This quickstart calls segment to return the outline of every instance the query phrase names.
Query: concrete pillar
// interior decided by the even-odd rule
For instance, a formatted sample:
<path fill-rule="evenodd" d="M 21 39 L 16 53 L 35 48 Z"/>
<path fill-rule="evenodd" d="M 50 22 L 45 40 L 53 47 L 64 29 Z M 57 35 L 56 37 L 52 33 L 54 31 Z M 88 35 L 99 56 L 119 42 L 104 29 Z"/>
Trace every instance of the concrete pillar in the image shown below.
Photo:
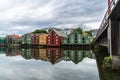
<path fill-rule="evenodd" d="M 109 23 L 108 32 L 108 39 L 109 47 L 108 47 L 110 55 L 119 55 L 120 57 L 120 21 L 118 20 L 113 20 L 109 19 Z"/>
<path fill-rule="evenodd" d="M 112 50 L 111 37 L 111 22 L 112 22 L 110 18 L 109 21 L 109 25 L 107 33 L 108 31 L 108 52 L 112 58 Z"/>

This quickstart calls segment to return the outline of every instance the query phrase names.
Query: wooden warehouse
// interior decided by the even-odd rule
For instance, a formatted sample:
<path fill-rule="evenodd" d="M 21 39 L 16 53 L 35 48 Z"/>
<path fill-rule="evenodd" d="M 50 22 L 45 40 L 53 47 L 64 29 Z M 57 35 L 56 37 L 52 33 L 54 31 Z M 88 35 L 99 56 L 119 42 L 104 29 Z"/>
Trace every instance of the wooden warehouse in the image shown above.
<path fill-rule="evenodd" d="M 23 35 L 21 41 L 22 39 L 22 44 L 29 44 L 29 46 L 32 42 L 32 36 L 31 38 L 32 34 L 30 33 L 26 34 Z"/>
<path fill-rule="evenodd" d="M 46 41 L 48 34 L 45 34 L 43 33 L 39 35 L 39 45 L 47 45 L 47 39 Z"/>
<path fill-rule="evenodd" d="M 47 38 L 47 46 L 61 46 L 62 42 L 63 39 L 67 37 L 65 34 L 63 34 L 65 33 L 60 30 L 58 30 L 52 29 L 48 35 Z"/>
<path fill-rule="evenodd" d="M 82 34 L 76 31 L 75 31 L 69 35 L 68 36 L 67 38 L 62 41 L 62 44 L 65 45 L 65 44 L 69 45 L 70 43 L 70 45 L 83 44 L 83 38 Z"/>
<path fill-rule="evenodd" d="M 32 37 L 32 45 L 34 46 L 38 46 L 39 44 L 39 38 L 40 34 L 33 34 Z"/>

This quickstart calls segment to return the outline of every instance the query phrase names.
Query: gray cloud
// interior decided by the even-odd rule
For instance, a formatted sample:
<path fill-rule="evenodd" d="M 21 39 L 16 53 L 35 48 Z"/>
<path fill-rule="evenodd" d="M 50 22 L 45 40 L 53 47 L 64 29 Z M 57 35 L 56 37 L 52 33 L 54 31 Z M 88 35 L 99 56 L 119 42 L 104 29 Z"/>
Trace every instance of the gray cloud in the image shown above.
<path fill-rule="evenodd" d="M 79 26 L 87 26 L 90 28 L 98 28 L 104 14 L 107 7 L 107 0 L 106 1 L 104 0 L 68 0 L 35 0 L 37 1 L 29 0 L 13 0 L 15 1 L 3 0 L 5 1 L 0 1 L 0 11 L 1 11 L 0 15 L 1 17 L 0 22 L 0 26 L 1 30 L 0 31 L 0 35 L 4 35 L 14 32 L 12 33 L 16 32 L 18 34 L 23 34 L 29 31 L 31 31 L 37 28 L 54 26 L 56 27 L 60 27 L 61 25 L 65 27 L 76 27 L 76 25 Z M 24 31 L 24 27 L 28 26 L 26 27 L 29 27 L 25 30 Z M 16 27 L 20 26 L 19 27 L 19 28 Z"/>

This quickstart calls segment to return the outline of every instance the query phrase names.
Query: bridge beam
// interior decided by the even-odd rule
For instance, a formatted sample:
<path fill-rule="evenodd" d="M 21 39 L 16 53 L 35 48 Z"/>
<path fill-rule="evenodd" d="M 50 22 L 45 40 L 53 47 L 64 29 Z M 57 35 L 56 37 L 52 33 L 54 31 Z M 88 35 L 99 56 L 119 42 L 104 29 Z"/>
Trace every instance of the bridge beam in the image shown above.
<path fill-rule="evenodd" d="M 108 45 L 108 50 L 111 56 L 112 55 L 119 55 L 120 57 L 120 20 L 115 20 L 109 19 L 109 23 L 108 32 L 108 43 L 109 47 Z"/>

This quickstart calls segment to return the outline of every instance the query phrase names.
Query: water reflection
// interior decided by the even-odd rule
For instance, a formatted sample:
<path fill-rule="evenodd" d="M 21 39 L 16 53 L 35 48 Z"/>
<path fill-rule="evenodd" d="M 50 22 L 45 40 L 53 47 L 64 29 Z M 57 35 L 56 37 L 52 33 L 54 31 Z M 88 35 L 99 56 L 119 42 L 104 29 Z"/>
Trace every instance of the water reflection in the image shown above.
<path fill-rule="evenodd" d="M 65 58 L 66 61 L 70 61 L 70 60 L 74 62 L 76 64 L 77 64 L 81 61 L 86 57 L 90 58 L 94 58 L 93 57 L 91 52 L 86 50 L 87 51 L 83 50 L 63 50 L 63 54 Z"/>
<path fill-rule="evenodd" d="M 106 47 L 100 47 L 98 48 L 97 48 L 95 53 L 96 55 L 96 59 L 98 67 L 99 72 L 100 80 L 120 80 L 120 72 L 116 71 L 112 71 L 112 70 L 107 71 L 107 70 L 103 68 L 103 61 L 105 57 L 111 55 L 107 53 L 109 52 L 108 51 Z"/>
<path fill-rule="evenodd" d="M 54 64 L 55 64 L 61 61 L 63 56 L 62 52 L 60 48 L 47 48 L 47 55 L 46 55 L 51 63 Z"/>
<path fill-rule="evenodd" d="M 39 59 L 44 61 L 48 61 L 52 63 L 50 64 L 55 64 L 63 60 L 66 61 L 71 61 L 76 64 L 77 64 L 81 61 L 86 57 L 93 59 L 94 59 L 94 54 L 92 54 L 90 50 L 64 50 L 60 48 L 46 48 L 42 49 L 21 49 L 21 56 L 26 59 L 32 59 L 39 60 Z"/>
<path fill-rule="evenodd" d="M 2 48 L 4 49 L 0 49 L 0 54 L 1 52 L 0 59 L 0 66 L 1 74 L 0 72 L 1 80 L 99 80 L 98 71 L 97 73 L 97 68 L 94 56 L 90 50 L 66 50 L 58 48 L 50 48 L 32 49 L 20 49 L 14 48 L 6 49 Z M 1 73 L 6 73 L 5 75 Z M 14 57 L 11 57 L 12 56 Z M 92 73 L 93 72 L 95 73 Z"/>
<path fill-rule="evenodd" d="M 6 56 L 16 56 L 21 55 L 21 51 L 20 53 L 19 49 L 15 48 L 6 48 Z"/>
<path fill-rule="evenodd" d="M 0 48 L 0 54 L 4 54 L 6 50 L 5 48 Z"/>
<path fill-rule="evenodd" d="M 32 59 L 33 57 L 32 56 L 31 49 L 22 49 L 21 52 L 21 56 L 26 59 Z"/>

